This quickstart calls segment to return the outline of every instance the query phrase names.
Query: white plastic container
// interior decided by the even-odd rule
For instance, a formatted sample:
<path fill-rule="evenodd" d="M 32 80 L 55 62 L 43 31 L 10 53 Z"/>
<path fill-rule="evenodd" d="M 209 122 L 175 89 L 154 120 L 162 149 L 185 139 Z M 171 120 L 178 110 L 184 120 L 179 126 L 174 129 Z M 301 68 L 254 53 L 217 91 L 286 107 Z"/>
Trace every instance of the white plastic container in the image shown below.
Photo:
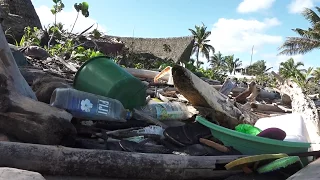
<path fill-rule="evenodd" d="M 310 140 L 308 132 L 302 116 L 299 114 L 287 114 L 289 115 L 284 115 L 272 117 L 264 118 L 259 119 L 254 126 L 262 130 L 264 130 L 268 128 L 277 128 L 281 129 L 286 132 L 286 137 L 283 141 L 300 142 L 310 142 Z"/>

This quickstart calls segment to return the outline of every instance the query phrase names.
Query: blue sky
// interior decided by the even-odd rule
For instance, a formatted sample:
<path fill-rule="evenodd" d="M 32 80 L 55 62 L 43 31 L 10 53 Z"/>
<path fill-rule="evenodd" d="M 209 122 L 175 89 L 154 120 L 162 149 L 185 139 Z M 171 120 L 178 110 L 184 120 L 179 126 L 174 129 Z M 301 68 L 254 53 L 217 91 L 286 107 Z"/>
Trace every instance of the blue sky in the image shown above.
<path fill-rule="evenodd" d="M 215 48 L 223 54 L 228 55 L 233 54 L 242 60 L 244 65 L 250 64 L 251 48 L 255 45 L 253 58 L 253 62 L 262 59 L 267 61 L 269 66 L 273 67 L 277 70 L 279 63 L 289 58 L 288 56 L 277 56 L 278 52 L 277 48 L 282 44 L 286 37 L 296 35 L 290 30 L 293 28 L 308 28 L 308 23 L 300 14 L 304 7 L 312 8 L 315 6 L 320 6 L 320 0 L 230 0 L 226 1 L 208 0 L 202 0 L 201 3 L 194 0 L 163 0 L 159 1 L 153 0 L 86 0 L 89 4 L 90 18 L 81 17 L 78 24 L 76 26 L 75 31 L 80 31 L 85 29 L 95 22 L 98 23 L 100 29 L 110 35 L 123 36 L 146 37 L 173 37 L 191 35 L 187 28 L 193 28 L 196 24 L 200 25 L 203 22 L 213 34 L 210 37 L 211 43 Z M 53 5 L 52 0 L 32 0 L 43 26 L 53 22 L 53 17 L 50 13 L 49 8 Z M 63 23 L 70 27 L 75 18 L 75 12 L 73 9 L 73 4 L 82 1 L 64 0 L 66 8 L 58 17 L 58 21 Z M 320 50 L 316 50 L 303 56 L 297 55 L 292 57 L 297 61 L 301 61 L 305 63 L 306 67 L 313 66 L 318 66 L 318 58 L 320 54 Z"/>

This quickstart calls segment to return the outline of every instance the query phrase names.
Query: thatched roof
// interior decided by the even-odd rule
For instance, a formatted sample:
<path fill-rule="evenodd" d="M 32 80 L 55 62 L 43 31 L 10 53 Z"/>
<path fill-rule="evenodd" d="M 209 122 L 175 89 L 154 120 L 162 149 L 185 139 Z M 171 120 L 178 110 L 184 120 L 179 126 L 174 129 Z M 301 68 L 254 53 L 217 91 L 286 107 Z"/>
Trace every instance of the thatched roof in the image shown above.
<path fill-rule="evenodd" d="M 134 52 L 137 53 L 144 53 L 153 54 L 153 55 L 162 59 L 171 59 L 176 62 L 185 61 L 185 59 L 189 60 L 192 50 L 194 42 L 193 37 L 191 36 L 182 37 L 164 38 L 141 38 L 125 37 L 107 36 L 107 38 L 115 38 L 123 42 L 126 46 L 128 48 Z"/>
<path fill-rule="evenodd" d="M 4 30 L 10 28 L 11 30 L 12 35 L 16 36 L 17 40 L 19 40 L 24 33 L 24 27 L 30 26 L 31 27 L 35 27 L 42 28 L 42 26 L 39 18 L 31 1 L 32 0 L 0 0 L 0 4 L 3 10 L 8 14 L 7 18 L 5 18 L 2 25 Z"/>

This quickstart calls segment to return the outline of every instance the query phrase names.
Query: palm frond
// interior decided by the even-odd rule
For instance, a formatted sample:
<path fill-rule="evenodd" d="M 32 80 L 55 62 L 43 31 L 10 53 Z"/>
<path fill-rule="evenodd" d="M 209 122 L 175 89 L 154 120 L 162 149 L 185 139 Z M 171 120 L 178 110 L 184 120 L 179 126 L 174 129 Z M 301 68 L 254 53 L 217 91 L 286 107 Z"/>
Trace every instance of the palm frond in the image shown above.
<path fill-rule="evenodd" d="M 280 50 L 282 50 L 279 54 L 289 55 L 304 54 L 313 50 L 320 47 L 320 41 L 318 40 L 308 38 L 300 37 L 288 37 L 284 43 L 279 49 Z"/>
<path fill-rule="evenodd" d="M 317 14 L 317 13 L 312 10 L 313 9 L 305 8 L 303 12 L 302 13 L 302 14 L 305 18 L 306 19 L 313 25 L 314 25 L 319 22 L 320 22 L 320 18 Z"/>

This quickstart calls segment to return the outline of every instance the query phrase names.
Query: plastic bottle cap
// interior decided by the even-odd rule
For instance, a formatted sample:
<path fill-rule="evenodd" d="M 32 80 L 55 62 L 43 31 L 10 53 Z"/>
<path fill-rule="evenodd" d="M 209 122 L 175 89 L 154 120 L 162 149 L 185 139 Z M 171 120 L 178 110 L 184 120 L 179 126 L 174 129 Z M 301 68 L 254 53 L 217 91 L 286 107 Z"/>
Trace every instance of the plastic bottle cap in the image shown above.
<path fill-rule="evenodd" d="M 126 120 L 130 120 L 132 117 L 132 113 L 133 112 L 129 111 L 128 110 Z"/>

